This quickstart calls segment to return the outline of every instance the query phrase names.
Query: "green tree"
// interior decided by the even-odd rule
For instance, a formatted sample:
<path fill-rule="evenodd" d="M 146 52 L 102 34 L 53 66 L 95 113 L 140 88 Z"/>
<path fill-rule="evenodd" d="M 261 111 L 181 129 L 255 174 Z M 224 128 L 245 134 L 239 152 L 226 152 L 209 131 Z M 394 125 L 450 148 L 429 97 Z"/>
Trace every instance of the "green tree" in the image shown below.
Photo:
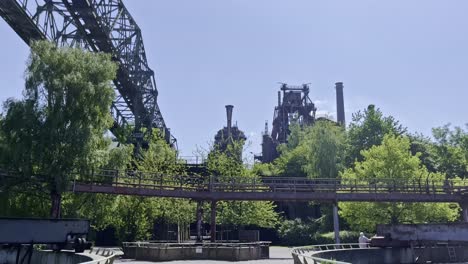
<path fill-rule="evenodd" d="M 380 145 L 383 139 L 386 134 L 402 135 L 406 133 L 406 129 L 396 120 L 391 116 L 384 116 L 380 110 L 373 105 L 369 105 L 367 109 L 362 112 L 360 111 L 352 115 L 352 121 L 349 126 L 348 132 L 349 148 L 347 156 L 347 165 L 350 166 L 356 161 L 362 161 L 363 157 L 361 154 L 361 150 L 367 150 L 373 146 Z"/>
<path fill-rule="evenodd" d="M 307 128 L 304 128 L 295 123 L 290 126 L 290 134 L 288 137 L 288 142 L 279 146 L 278 145 L 279 157 L 269 164 L 256 164 L 253 170 L 257 175 L 270 176 L 302 177 L 306 177 L 307 173 L 305 167 L 307 164 L 307 147 L 303 143 L 307 133 Z"/>
<path fill-rule="evenodd" d="M 433 145 L 433 154 L 435 161 L 437 171 L 447 174 L 447 178 L 453 178 L 457 177 L 466 178 L 468 175 L 468 132 L 459 127 L 455 127 L 452 131 L 449 124 L 444 126 L 435 128 L 432 131 L 435 142 Z"/>
<path fill-rule="evenodd" d="M 46 191 L 50 194 L 52 201 L 51 216 L 60 217 L 60 206 L 62 193 L 68 184 L 69 175 L 73 172 L 81 172 L 104 165 L 107 159 L 107 152 L 109 141 L 104 138 L 104 133 L 112 124 L 112 118 L 109 112 L 110 107 L 115 95 L 111 86 L 111 81 L 115 78 L 117 67 L 108 54 L 94 53 L 72 48 L 58 48 L 48 42 L 37 42 L 32 44 L 32 50 L 26 72 L 26 85 L 24 93 L 24 99 L 20 101 L 8 100 L 4 106 L 6 114 L 0 128 L 4 134 L 8 160 L 6 164 L 8 168 L 17 170 L 25 179 L 26 185 L 31 185 L 31 175 L 37 174 L 44 175 L 47 181 Z"/>
<path fill-rule="evenodd" d="M 445 178 L 443 174 L 437 173 L 431 173 L 422 165 L 418 154 L 412 155 L 410 151 L 410 141 L 407 137 L 388 135 L 385 135 L 381 146 L 374 146 L 367 150 L 362 151 L 363 161 L 355 163 L 354 168 L 347 169 L 342 175 L 343 181 L 358 182 L 388 183 L 389 179 L 391 182 L 389 188 L 400 183 L 414 180 L 416 182 L 420 180 L 432 182 L 432 181 L 441 184 Z M 339 202 L 340 214 L 350 225 L 355 230 L 375 231 L 376 224 L 392 223 L 390 224 L 405 223 L 440 222 L 453 221 L 457 219 L 459 214 L 458 209 L 458 205 L 442 203 L 437 204 L 425 203 L 401 203 Z"/>
<path fill-rule="evenodd" d="M 314 126 L 310 128 L 305 139 L 301 145 L 305 145 L 308 150 L 307 157 L 307 163 L 305 167 L 308 177 L 315 178 L 334 178 L 338 177 L 339 172 L 344 169 L 344 164 L 346 145 L 346 135 L 343 128 L 330 121 L 317 121 Z"/>
<path fill-rule="evenodd" d="M 437 172 L 437 168 L 436 159 L 434 151 L 435 143 L 429 138 L 421 134 L 415 133 L 417 134 L 409 134 L 408 137 L 410 141 L 410 150 L 413 156 L 418 153 L 422 165 L 424 165 L 429 172 Z"/>
<path fill-rule="evenodd" d="M 275 206 L 272 202 L 256 201 L 223 201 L 218 202 L 217 219 L 218 224 L 224 224 L 234 226 L 240 228 L 247 225 L 254 225 L 262 227 L 273 227 L 277 224 L 279 215 L 274 210 Z M 259 181 L 258 176 L 247 170 L 239 160 L 234 156 L 229 154 L 230 148 L 236 153 L 241 144 L 234 142 L 227 147 L 228 153 L 213 150 L 208 157 L 207 166 L 209 170 L 212 174 L 217 176 L 217 181 L 224 183 L 251 183 L 254 181 Z M 209 209 L 204 211 L 208 213 Z"/>
<path fill-rule="evenodd" d="M 149 239 L 153 230 L 154 223 L 159 219 L 161 223 L 172 224 L 176 224 L 180 230 L 185 230 L 195 217 L 195 204 L 186 199 L 137 197 L 131 196 L 118 196 L 113 207 L 113 218 L 110 223 L 116 228 L 117 236 L 120 241 L 131 241 Z M 151 184 L 155 182 L 160 182 L 161 176 L 166 185 L 174 184 L 173 180 L 185 174 L 184 168 L 177 158 L 176 152 L 165 142 L 159 134 L 155 131 L 151 137 L 146 140 L 150 141 L 147 149 L 142 149 L 141 156 L 131 160 L 131 165 L 136 167 L 139 171 L 152 173 L 146 174 L 146 181 Z M 120 158 L 116 161 L 123 159 L 128 161 L 131 151 L 126 153 L 115 153 Z"/>

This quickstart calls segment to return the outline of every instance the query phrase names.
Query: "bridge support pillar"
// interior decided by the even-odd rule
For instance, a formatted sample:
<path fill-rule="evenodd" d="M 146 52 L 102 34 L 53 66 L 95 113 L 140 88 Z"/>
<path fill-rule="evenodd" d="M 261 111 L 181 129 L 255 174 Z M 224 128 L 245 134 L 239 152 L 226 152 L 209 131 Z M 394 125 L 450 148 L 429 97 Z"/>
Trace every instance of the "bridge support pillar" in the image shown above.
<path fill-rule="evenodd" d="M 339 229 L 339 223 L 338 208 L 337 203 L 334 203 L 333 206 L 333 216 L 334 230 L 334 234 L 335 242 L 336 244 L 340 244 Z"/>
<path fill-rule="evenodd" d="M 468 222 L 468 203 L 460 203 L 460 207 L 462 208 L 462 212 L 463 222 Z"/>
<path fill-rule="evenodd" d="M 212 202 L 211 200 L 211 219 L 210 223 L 211 229 L 210 233 L 211 237 L 211 242 L 216 242 L 216 213 L 217 201 L 213 200 Z"/>
<path fill-rule="evenodd" d="M 55 191 L 54 190 L 51 194 L 51 209 L 50 214 L 51 218 L 53 218 L 57 219 L 61 217 L 61 208 L 62 198 L 61 194 Z"/>
<path fill-rule="evenodd" d="M 202 225 L 203 207 L 203 201 L 197 201 L 196 216 L 197 221 L 196 224 L 197 238 L 197 242 L 201 242 L 203 241 L 202 232 Z"/>

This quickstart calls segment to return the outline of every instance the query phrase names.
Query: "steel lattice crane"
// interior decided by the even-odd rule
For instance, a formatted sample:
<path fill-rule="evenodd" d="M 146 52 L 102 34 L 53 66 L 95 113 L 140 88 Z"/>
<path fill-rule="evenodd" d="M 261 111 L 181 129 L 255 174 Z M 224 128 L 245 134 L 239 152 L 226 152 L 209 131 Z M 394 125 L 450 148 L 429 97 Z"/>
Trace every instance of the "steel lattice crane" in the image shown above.
<path fill-rule="evenodd" d="M 176 139 L 170 134 L 157 103 L 157 90 L 153 70 L 148 66 L 141 31 L 137 24 L 121 0 L 64 0 L 60 1 L 46 0 L 0 0 L 0 15 L 10 26 L 28 45 L 36 40 L 49 40 L 54 42 L 59 46 L 80 47 L 92 51 L 110 53 L 119 66 L 114 84 L 117 96 L 111 107 L 111 112 L 114 119 L 113 132 L 117 129 L 129 125 L 134 126 L 133 141 L 140 145 L 143 141 L 143 132 L 150 133 L 155 129 L 159 129 L 167 142 L 172 146 L 176 148 Z"/>

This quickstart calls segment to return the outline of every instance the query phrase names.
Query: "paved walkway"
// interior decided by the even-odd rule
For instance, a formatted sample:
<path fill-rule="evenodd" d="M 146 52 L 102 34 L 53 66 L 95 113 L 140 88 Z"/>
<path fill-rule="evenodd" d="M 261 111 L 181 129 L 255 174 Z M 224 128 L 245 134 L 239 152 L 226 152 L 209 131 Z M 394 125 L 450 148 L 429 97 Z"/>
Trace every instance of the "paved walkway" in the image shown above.
<path fill-rule="evenodd" d="M 228 263 L 233 264 L 233 263 L 246 264 L 293 264 L 293 260 L 291 254 L 291 249 L 283 247 L 270 247 L 270 259 L 260 260 L 243 261 L 235 262 L 227 261 L 205 260 L 195 260 L 177 261 L 159 262 L 156 263 L 160 264 L 219 264 L 226 264 Z M 138 261 L 126 259 L 115 260 L 114 263 L 142 264 L 151 264 L 155 262 Z"/>

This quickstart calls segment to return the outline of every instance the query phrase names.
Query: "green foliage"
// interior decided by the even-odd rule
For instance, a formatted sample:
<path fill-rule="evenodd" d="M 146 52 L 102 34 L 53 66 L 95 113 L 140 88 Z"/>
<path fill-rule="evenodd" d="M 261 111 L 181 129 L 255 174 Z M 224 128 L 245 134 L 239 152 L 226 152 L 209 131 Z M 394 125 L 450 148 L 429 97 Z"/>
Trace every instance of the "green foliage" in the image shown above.
<path fill-rule="evenodd" d="M 317 232 L 319 228 L 319 224 L 317 221 L 310 219 L 308 221 L 304 221 L 300 219 L 296 219 L 292 220 L 284 220 L 280 225 L 278 231 L 281 241 L 284 245 L 293 246 L 299 246 L 315 244 L 314 236 Z"/>
<path fill-rule="evenodd" d="M 3 162 L 8 167 L 19 171 L 26 177 L 34 173 L 40 173 L 47 176 L 49 181 L 48 189 L 52 192 L 61 193 L 67 184 L 67 176 L 72 172 L 78 172 L 89 168 L 102 166 L 106 160 L 106 154 L 109 142 L 104 137 L 104 133 L 112 125 L 112 118 L 109 112 L 110 106 L 114 97 L 114 92 L 111 86 L 111 81 L 115 76 L 117 67 L 111 60 L 110 55 L 86 52 L 80 49 L 64 48 L 56 48 L 52 43 L 44 42 L 37 42 L 32 45 L 32 51 L 26 73 L 26 85 L 24 93 L 24 99 L 20 101 L 8 100 L 4 106 L 6 114 L 0 128 L 3 132 L 8 160 Z"/>
<path fill-rule="evenodd" d="M 360 232 L 343 230 L 339 232 L 340 240 L 341 243 L 358 243 L 359 233 Z M 335 243 L 334 236 L 334 232 L 330 232 L 326 233 L 318 234 L 316 237 L 317 244 L 333 244 Z"/>
<path fill-rule="evenodd" d="M 349 126 L 348 132 L 349 148 L 347 158 L 347 165 L 350 166 L 356 161 L 362 161 L 363 157 L 361 154 L 361 150 L 367 150 L 373 146 L 380 145 L 383 139 L 386 134 L 403 135 L 407 130 L 396 120 L 391 116 L 384 116 L 380 110 L 373 105 L 369 105 L 367 109 L 363 112 L 359 111 L 352 116 L 352 121 Z"/>
<path fill-rule="evenodd" d="M 346 145 L 346 135 L 344 129 L 332 122 L 327 120 L 322 120 L 316 122 L 313 126 L 303 127 L 303 128 L 298 125 L 293 125 L 290 127 L 291 133 L 288 139 L 288 143 L 279 146 L 279 151 L 281 155 L 272 163 L 268 164 L 255 164 L 253 172 L 259 175 L 271 176 L 276 175 L 282 176 L 301 177 L 324 178 L 336 178 L 340 170 L 344 169 L 344 164 Z"/>
<path fill-rule="evenodd" d="M 385 135 L 381 146 L 374 146 L 367 150 L 360 152 L 364 160 L 361 162 L 356 162 L 354 168 L 347 169 L 342 175 L 343 180 L 355 181 L 359 182 L 360 180 L 371 181 L 377 183 L 388 183 L 389 180 L 396 184 L 410 180 L 418 181 L 420 180 L 432 182 L 433 181 L 440 183 L 444 180 L 444 175 L 439 173 L 429 173 L 425 167 L 422 167 L 418 155 L 412 155 L 410 151 L 410 142 L 408 138 L 389 135 Z M 353 230 L 360 231 L 374 231 L 377 224 L 393 223 L 391 224 L 405 223 L 440 222 L 453 221 L 458 218 L 458 210 L 456 206 L 452 208 L 449 204 L 438 204 L 420 203 L 416 204 L 404 203 L 381 203 L 359 202 L 360 203 L 339 202 L 340 214 L 349 223 Z"/>
<path fill-rule="evenodd" d="M 149 145 L 148 149 L 142 151 L 142 155 L 141 158 L 134 160 L 137 169 L 141 171 L 157 172 L 162 174 L 169 175 L 181 175 L 185 174 L 183 166 L 177 159 L 177 154 L 175 150 L 171 148 L 163 138 L 156 133 L 149 139 Z"/>
<path fill-rule="evenodd" d="M 155 220 L 159 218 L 164 218 L 166 223 L 175 224 L 185 226 L 194 221 L 195 213 L 195 204 L 186 199 L 164 198 L 147 198 L 128 196 L 118 196 L 113 205 L 113 219 L 108 223 L 115 227 L 120 241 L 129 241 L 142 240 L 150 238 Z M 141 157 L 137 159 L 131 160 L 131 149 L 126 149 L 119 151 L 115 151 L 114 155 L 116 158 L 113 163 L 121 161 L 130 161 L 139 170 L 145 172 L 155 172 L 154 177 L 161 175 L 168 177 L 185 174 L 183 167 L 177 160 L 175 150 L 170 147 L 156 132 L 149 140 L 149 145 L 148 149 L 142 149 Z"/>
<path fill-rule="evenodd" d="M 293 124 L 289 127 L 291 132 L 288 138 L 288 143 L 280 145 L 278 148 L 280 155 L 274 162 L 275 171 L 279 173 L 278 176 L 304 177 L 307 175 L 305 169 L 307 162 L 307 158 L 308 154 L 307 147 L 304 143 L 307 132 L 302 127 L 297 124 Z"/>
<path fill-rule="evenodd" d="M 437 170 L 447 175 L 447 178 L 453 178 L 457 177 L 466 178 L 468 175 L 468 132 L 461 128 L 456 126 L 452 131 L 449 124 L 442 127 L 435 128 L 432 130 L 435 140 L 435 144 L 433 144 L 433 152 Z"/>
<path fill-rule="evenodd" d="M 408 136 L 410 143 L 410 150 L 413 156 L 414 155 L 418 154 L 422 165 L 430 172 L 437 172 L 437 168 L 436 159 L 434 151 L 434 142 L 432 142 L 430 138 L 426 137 L 421 134 L 413 134 Z"/>
<path fill-rule="evenodd" d="M 281 243 L 285 245 L 292 246 L 317 245 L 324 244 L 335 244 L 334 236 L 334 232 L 330 232 L 322 233 L 321 231 L 323 223 L 323 216 L 322 218 L 303 220 L 299 219 L 289 220 L 285 220 L 279 225 L 278 232 L 281 239 Z M 357 243 L 359 235 L 359 232 L 347 231 L 340 231 L 340 238 L 342 243 Z"/>
<path fill-rule="evenodd" d="M 318 121 L 313 127 L 309 128 L 306 138 L 302 144 L 306 145 L 307 150 L 307 163 L 305 167 L 308 177 L 317 178 L 336 178 L 340 171 L 344 169 L 344 164 L 346 145 L 346 138 L 344 129 L 332 122 L 328 121 Z"/>
<path fill-rule="evenodd" d="M 278 215 L 274 210 L 275 206 L 272 202 L 256 201 L 218 201 L 217 219 L 218 224 L 225 224 L 238 227 L 248 225 L 254 225 L 262 227 L 274 227 L 278 221 Z M 207 168 L 213 175 L 217 175 L 220 182 L 230 183 L 234 181 L 238 183 L 249 183 L 255 180 L 259 181 L 258 176 L 246 169 L 236 156 L 230 154 L 229 149 L 231 148 L 236 152 L 241 144 L 235 143 L 228 145 L 228 152 L 222 152 L 215 149 L 208 155 Z M 209 210 L 205 210 L 207 213 Z"/>

